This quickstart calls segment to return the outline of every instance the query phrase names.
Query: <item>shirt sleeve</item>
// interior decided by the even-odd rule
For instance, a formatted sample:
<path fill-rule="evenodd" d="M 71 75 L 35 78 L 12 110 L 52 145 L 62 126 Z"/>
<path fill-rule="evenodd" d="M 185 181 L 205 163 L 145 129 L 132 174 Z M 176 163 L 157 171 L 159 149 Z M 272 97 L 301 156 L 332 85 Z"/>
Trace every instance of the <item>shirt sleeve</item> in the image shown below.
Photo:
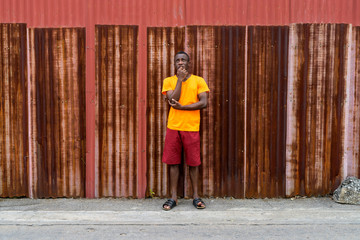
<path fill-rule="evenodd" d="M 203 92 L 208 92 L 210 91 L 204 79 L 202 78 L 200 78 L 198 85 L 198 93 L 196 94 L 199 94 Z"/>
<path fill-rule="evenodd" d="M 166 92 L 170 90 L 173 90 L 171 86 L 170 82 L 168 78 L 167 78 L 163 81 L 162 94 L 165 95 L 166 95 Z"/>

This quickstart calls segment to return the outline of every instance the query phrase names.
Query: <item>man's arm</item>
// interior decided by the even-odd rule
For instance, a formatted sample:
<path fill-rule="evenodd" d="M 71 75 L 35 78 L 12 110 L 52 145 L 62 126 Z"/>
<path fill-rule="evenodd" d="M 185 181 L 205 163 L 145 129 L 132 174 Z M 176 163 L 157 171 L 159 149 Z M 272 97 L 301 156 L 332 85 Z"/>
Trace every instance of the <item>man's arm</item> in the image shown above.
<path fill-rule="evenodd" d="M 172 102 L 170 101 L 171 99 L 168 101 L 171 106 L 176 109 L 181 110 L 199 110 L 207 107 L 207 93 L 205 92 L 203 92 L 198 95 L 199 101 L 195 103 L 187 105 L 182 105 L 177 101 L 178 100 L 172 99 L 173 101 Z"/>
<path fill-rule="evenodd" d="M 182 67 L 181 67 L 177 70 L 177 74 L 178 78 L 176 86 L 174 90 L 170 90 L 166 92 L 166 95 L 167 99 L 171 100 L 172 99 L 178 101 L 179 101 L 181 93 L 182 82 L 184 81 L 188 74 L 188 71 Z"/>

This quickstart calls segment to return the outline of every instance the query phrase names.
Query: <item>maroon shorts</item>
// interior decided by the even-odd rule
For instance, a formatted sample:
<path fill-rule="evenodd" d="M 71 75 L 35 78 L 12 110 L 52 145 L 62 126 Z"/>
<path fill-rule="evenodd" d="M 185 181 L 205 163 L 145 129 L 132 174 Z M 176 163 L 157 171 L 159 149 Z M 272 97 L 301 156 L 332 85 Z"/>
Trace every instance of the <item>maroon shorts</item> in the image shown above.
<path fill-rule="evenodd" d="M 175 130 L 167 129 L 165 140 L 164 147 L 162 162 L 170 165 L 181 164 L 181 156 L 182 148 L 184 149 L 185 155 L 186 164 L 190 166 L 198 166 L 201 164 L 200 157 L 200 136 L 199 132 L 179 131 Z"/>

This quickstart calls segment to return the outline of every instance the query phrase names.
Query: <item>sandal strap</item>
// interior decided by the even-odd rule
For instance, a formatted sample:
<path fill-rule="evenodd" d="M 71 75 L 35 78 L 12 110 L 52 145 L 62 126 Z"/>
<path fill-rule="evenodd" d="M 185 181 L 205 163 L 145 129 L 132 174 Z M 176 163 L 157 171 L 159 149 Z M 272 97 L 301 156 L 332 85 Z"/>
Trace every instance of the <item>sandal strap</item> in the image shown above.
<path fill-rule="evenodd" d="M 176 206 L 176 201 L 173 199 L 169 199 L 163 204 L 163 208 L 165 206 L 170 206 L 171 207 Z"/>
<path fill-rule="evenodd" d="M 200 198 L 196 198 L 193 200 L 193 204 L 197 206 L 198 206 L 199 203 L 202 203 L 205 207 L 205 202 Z"/>

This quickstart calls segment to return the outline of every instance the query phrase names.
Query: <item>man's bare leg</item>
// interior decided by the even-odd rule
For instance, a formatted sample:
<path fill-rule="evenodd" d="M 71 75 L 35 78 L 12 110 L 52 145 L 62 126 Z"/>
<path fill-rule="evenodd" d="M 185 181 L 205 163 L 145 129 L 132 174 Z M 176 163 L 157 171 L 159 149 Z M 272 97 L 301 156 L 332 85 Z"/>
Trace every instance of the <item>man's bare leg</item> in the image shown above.
<path fill-rule="evenodd" d="M 171 198 L 177 202 L 177 188 L 179 176 L 179 165 L 169 165 L 170 171 L 170 182 Z M 170 209 L 170 206 L 166 206 L 163 208 Z"/>
<path fill-rule="evenodd" d="M 189 167 L 190 171 L 190 176 L 192 184 L 193 190 L 193 197 L 194 199 L 199 198 L 198 191 L 198 184 L 199 172 L 199 168 L 198 166 L 194 167 L 191 166 Z M 204 207 L 205 205 L 201 203 L 199 203 L 199 206 Z"/>

